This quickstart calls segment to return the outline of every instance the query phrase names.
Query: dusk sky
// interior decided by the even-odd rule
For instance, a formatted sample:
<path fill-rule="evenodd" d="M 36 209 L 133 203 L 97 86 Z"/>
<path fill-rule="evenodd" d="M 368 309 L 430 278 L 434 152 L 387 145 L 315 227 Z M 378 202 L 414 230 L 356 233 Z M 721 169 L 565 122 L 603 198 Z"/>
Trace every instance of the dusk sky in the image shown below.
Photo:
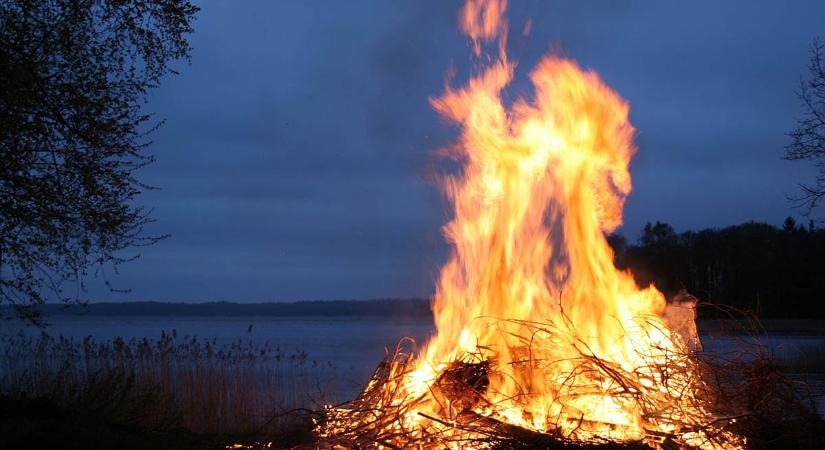
<path fill-rule="evenodd" d="M 465 80 L 472 65 L 469 43 L 456 27 L 460 1 L 263 1 L 259 2 L 205 2 L 194 25 L 192 62 L 150 95 L 148 109 L 167 122 L 152 138 L 157 162 L 141 172 L 142 180 L 161 189 L 143 195 L 140 202 L 155 209 L 151 233 L 172 235 L 169 239 L 140 250 L 142 256 L 111 279 L 116 287 L 133 289 L 129 294 L 110 293 L 90 279 L 93 301 L 155 300 L 162 301 L 275 301 L 428 296 L 447 251 L 440 229 L 450 212 L 430 177 L 437 149 L 453 140 L 456 130 L 439 119 L 427 100 L 442 93 L 447 71 L 455 67 L 454 86 Z M 787 215 L 800 216 L 786 198 L 799 183 L 812 180 L 815 172 L 809 163 L 782 161 L 783 150 L 801 108 L 795 92 L 806 69 L 811 38 L 825 35 L 824 1 L 622 1 L 553 2 L 512 0 L 509 10 L 510 29 L 509 54 L 519 61 L 517 79 L 507 97 L 530 95 L 525 75 L 551 47 L 595 70 L 629 102 L 639 150 L 631 165 L 634 189 L 627 201 L 623 234 L 633 241 L 646 221 L 665 221 L 682 230 L 731 225 L 751 220 L 780 224 Z M 528 17 L 532 18 L 531 33 L 525 38 L 521 32 Z"/>

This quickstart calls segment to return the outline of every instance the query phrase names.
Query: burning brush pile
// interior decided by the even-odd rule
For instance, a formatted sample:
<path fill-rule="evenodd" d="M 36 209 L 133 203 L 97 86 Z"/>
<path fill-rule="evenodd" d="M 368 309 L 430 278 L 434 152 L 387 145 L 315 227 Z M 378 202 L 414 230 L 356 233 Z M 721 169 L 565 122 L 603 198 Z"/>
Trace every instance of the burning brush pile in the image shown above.
<path fill-rule="evenodd" d="M 655 287 L 639 288 L 630 274 L 616 269 L 605 235 L 621 225 L 623 204 L 632 187 L 628 166 L 635 151 L 627 103 L 592 71 L 584 70 L 572 61 L 554 56 L 545 57 L 530 74 L 535 95 L 505 105 L 501 95 L 514 76 L 515 64 L 506 57 L 505 0 L 470 0 L 461 12 L 460 25 L 471 39 L 479 69 L 461 89 L 449 88 L 431 103 L 441 116 L 461 127 L 460 139 L 447 152 L 461 167 L 459 173 L 446 177 L 443 184 L 454 209 L 454 217 L 443 230 L 455 249 L 441 273 L 433 303 L 436 334 L 420 349 L 404 345 L 378 369 L 358 398 L 344 405 L 328 408 L 319 422 L 320 445 L 334 448 L 666 448 L 737 449 L 747 445 L 736 424 L 745 414 L 718 380 L 718 373 L 702 358 L 691 302 L 669 303 Z"/>

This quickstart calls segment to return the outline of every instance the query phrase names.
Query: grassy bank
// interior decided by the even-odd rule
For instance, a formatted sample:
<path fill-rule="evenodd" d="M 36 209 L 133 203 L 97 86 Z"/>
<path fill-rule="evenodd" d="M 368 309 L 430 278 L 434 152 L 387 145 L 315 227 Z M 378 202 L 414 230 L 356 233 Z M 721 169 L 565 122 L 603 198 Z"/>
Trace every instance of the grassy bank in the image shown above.
<path fill-rule="evenodd" d="M 17 336 L 0 338 L 0 433 L 11 448 L 155 448 L 222 448 L 230 442 L 254 440 L 272 441 L 280 445 L 291 445 L 307 438 L 311 426 L 303 416 L 287 412 L 303 408 L 318 408 L 325 398 L 332 367 L 310 359 L 306 353 L 239 340 L 225 345 L 171 332 L 157 339 L 98 341 L 88 338 L 82 341 L 46 336 Z"/>

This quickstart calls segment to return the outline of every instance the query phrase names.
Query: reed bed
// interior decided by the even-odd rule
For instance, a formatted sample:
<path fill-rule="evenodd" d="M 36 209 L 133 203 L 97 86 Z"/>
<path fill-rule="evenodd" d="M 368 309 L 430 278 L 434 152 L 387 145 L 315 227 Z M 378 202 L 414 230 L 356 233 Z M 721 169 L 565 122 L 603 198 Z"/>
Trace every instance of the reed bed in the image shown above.
<path fill-rule="evenodd" d="M 291 350 L 241 339 L 224 344 L 191 336 L 179 336 L 174 330 L 156 339 L 117 339 L 99 342 L 89 336 L 81 341 L 42 334 L 35 336 L 17 335 L 0 337 L 0 395 L 28 398 L 46 398 L 71 408 L 103 416 L 113 420 L 152 429 L 184 428 L 195 433 L 265 433 L 282 430 L 296 419 L 285 411 L 317 408 L 326 401 L 332 365 L 313 360 L 300 349 Z"/>

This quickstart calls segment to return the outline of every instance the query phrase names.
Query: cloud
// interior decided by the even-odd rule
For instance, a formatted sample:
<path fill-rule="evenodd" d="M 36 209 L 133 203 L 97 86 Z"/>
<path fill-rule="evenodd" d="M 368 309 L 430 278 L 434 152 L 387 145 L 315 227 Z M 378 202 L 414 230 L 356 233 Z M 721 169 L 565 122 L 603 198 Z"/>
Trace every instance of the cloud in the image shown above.
<path fill-rule="evenodd" d="M 447 70 L 453 67 L 461 81 L 472 68 L 468 44 L 455 28 L 459 2 L 296 2 L 206 3 L 195 25 L 193 62 L 152 94 L 148 107 L 168 122 L 153 138 L 158 162 L 144 171 L 142 179 L 163 189 L 146 194 L 141 201 L 157 209 L 152 231 L 172 234 L 172 239 L 142 250 L 144 258 L 125 267 L 115 282 L 134 291 L 126 296 L 111 294 L 98 286 L 91 290 L 95 299 L 274 300 L 428 295 L 447 250 L 439 231 L 448 214 L 436 188 L 427 180 L 434 150 L 449 142 L 455 135 L 431 110 L 427 99 L 441 93 Z M 682 229 L 725 225 L 753 219 L 777 223 L 793 212 L 783 195 L 811 173 L 807 167 L 780 160 L 786 136 L 799 109 L 793 91 L 805 67 L 808 41 L 820 30 L 825 4 L 814 2 L 736 2 L 511 2 L 511 55 L 521 61 L 512 95 L 530 94 L 524 75 L 552 45 L 596 71 L 630 102 L 640 150 L 632 166 L 635 189 L 628 202 L 625 231 L 632 238 L 646 221 L 665 220 Z M 525 39 L 520 33 L 527 16 L 532 18 L 532 34 Z"/>

